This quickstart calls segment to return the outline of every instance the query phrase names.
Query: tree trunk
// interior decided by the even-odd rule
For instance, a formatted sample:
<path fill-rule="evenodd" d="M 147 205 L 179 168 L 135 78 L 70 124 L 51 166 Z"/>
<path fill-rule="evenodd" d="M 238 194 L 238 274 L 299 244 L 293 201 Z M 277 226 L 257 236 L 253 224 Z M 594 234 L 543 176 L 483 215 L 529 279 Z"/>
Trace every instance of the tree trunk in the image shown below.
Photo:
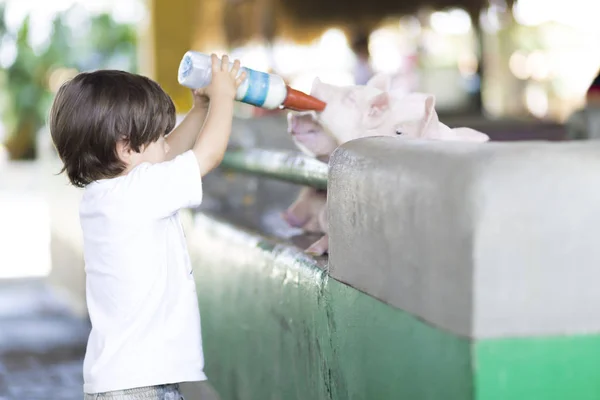
<path fill-rule="evenodd" d="M 36 158 L 36 134 L 39 128 L 38 124 L 31 120 L 21 120 L 14 133 L 10 135 L 5 144 L 10 156 L 10 160 L 32 160 Z"/>

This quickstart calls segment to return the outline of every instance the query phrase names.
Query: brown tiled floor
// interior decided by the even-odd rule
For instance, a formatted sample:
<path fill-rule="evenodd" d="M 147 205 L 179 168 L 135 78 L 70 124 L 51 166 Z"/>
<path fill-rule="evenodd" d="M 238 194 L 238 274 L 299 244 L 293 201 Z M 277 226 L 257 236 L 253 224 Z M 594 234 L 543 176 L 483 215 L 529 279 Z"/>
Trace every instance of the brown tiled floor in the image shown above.
<path fill-rule="evenodd" d="M 89 327 L 89 322 L 71 314 L 56 295 L 42 280 L 28 281 L 0 281 L 0 400 L 81 400 L 83 396 L 82 391 L 82 364 Z"/>

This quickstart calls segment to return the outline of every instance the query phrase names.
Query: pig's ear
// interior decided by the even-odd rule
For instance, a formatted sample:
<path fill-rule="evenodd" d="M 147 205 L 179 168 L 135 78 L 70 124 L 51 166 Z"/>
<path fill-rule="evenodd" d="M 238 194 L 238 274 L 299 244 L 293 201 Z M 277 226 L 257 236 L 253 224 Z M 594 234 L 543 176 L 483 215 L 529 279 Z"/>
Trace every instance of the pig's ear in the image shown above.
<path fill-rule="evenodd" d="M 391 83 L 391 79 L 389 75 L 384 73 L 379 73 L 375 75 L 367 82 L 366 86 L 372 87 L 380 90 L 384 92 L 388 92 L 390 88 Z"/>
<path fill-rule="evenodd" d="M 431 95 L 427 95 L 425 102 L 425 112 L 422 126 L 419 133 L 419 137 L 435 137 L 439 123 L 439 119 L 435 110 L 435 96 Z"/>
<path fill-rule="evenodd" d="M 390 101 L 388 93 L 384 92 L 372 97 L 368 100 L 367 105 L 365 112 L 363 116 L 364 121 L 367 128 L 373 128 L 379 126 L 385 119 L 389 111 Z"/>

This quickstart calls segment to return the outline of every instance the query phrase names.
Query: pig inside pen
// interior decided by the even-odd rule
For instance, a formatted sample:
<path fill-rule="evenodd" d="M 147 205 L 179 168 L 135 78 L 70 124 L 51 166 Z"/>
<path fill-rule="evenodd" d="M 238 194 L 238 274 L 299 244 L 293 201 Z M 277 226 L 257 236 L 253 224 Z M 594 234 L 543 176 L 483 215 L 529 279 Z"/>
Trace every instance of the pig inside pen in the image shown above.
<path fill-rule="evenodd" d="M 327 163 L 329 157 L 338 146 L 351 140 L 374 136 L 397 136 L 398 140 L 425 139 L 447 141 L 460 141 L 485 142 L 489 140 L 488 135 L 469 128 L 451 128 L 440 122 L 435 109 L 435 97 L 429 94 L 413 92 L 408 93 L 402 75 L 377 74 L 364 86 L 351 86 L 343 87 L 326 84 L 316 78 L 310 94 L 326 103 L 326 108 L 320 113 L 312 112 L 288 113 L 288 131 L 297 147 L 305 154 Z M 322 255 L 328 252 L 327 192 L 309 188 L 303 188 L 294 203 L 282 214 L 282 218 L 291 226 L 310 232 L 322 233 L 324 235 L 305 251 L 314 255 Z"/>

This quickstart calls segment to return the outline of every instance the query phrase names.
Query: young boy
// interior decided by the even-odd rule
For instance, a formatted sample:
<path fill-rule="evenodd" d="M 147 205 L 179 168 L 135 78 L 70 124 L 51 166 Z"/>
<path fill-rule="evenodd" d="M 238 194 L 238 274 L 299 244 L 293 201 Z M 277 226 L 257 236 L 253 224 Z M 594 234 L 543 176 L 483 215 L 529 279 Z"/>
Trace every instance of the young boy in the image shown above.
<path fill-rule="evenodd" d="M 86 399 L 183 399 L 177 386 L 181 382 L 205 380 L 199 313 L 194 280 L 178 211 L 183 208 L 198 206 L 202 198 L 201 178 L 220 164 L 231 132 L 234 96 L 237 88 L 245 78 L 244 73 L 236 78 L 240 67 L 238 60 L 229 71 L 227 55 L 220 61 L 212 55 L 212 82 L 206 89 L 194 92 L 194 106 L 179 126 L 171 132 L 175 124 L 175 108 L 169 96 L 154 82 L 144 77 L 119 71 L 99 71 L 80 74 L 62 86 L 53 103 L 50 118 L 51 135 L 70 181 L 75 186 L 85 188 L 79 209 L 84 241 L 87 304 L 92 325 L 84 362 L 84 390 Z"/>

